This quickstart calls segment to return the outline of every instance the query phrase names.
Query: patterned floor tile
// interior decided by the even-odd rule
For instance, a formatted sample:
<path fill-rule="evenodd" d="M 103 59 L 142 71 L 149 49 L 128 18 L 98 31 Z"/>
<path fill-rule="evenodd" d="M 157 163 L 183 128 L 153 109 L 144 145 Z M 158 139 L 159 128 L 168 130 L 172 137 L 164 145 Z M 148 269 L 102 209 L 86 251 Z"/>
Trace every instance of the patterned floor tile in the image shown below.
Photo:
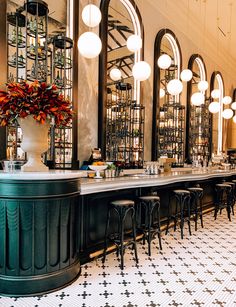
<path fill-rule="evenodd" d="M 115 253 L 108 255 L 104 265 L 100 259 L 87 264 L 82 267 L 82 273 L 78 280 L 68 287 L 56 292 L 40 296 L 25 298 L 16 298 L 0 297 L 0 307 L 134 307 L 181 306 L 185 307 L 198 306 L 229 307 L 236 306 L 236 230 L 235 217 L 230 223 L 223 212 L 215 222 L 211 213 L 204 217 L 204 229 L 200 228 L 189 237 L 186 227 L 184 239 L 180 239 L 179 229 L 174 233 L 172 229 L 168 235 L 162 235 L 163 250 L 161 252 L 156 241 L 152 242 L 152 257 L 147 256 L 147 248 L 140 242 L 138 246 L 139 263 L 135 264 L 133 251 L 127 250 L 125 254 L 125 269 L 121 271 Z"/>

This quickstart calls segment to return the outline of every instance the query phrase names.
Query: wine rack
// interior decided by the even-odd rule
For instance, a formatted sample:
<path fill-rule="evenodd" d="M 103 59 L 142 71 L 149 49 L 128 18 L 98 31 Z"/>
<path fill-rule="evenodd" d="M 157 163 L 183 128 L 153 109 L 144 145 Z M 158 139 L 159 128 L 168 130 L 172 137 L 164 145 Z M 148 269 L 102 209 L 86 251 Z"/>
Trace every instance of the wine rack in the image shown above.
<path fill-rule="evenodd" d="M 184 138 L 185 116 L 185 107 L 180 103 L 180 99 L 179 95 L 175 96 L 170 95 L 167 91 L 167 83 L 172 79 L 176 78 L 177 72 L 177 66 L 173 64 L 173 59 L 171 66 L 167 69 L 161 71 L 161 76 L 160 80 L 161 88 L 165 91 L 165 95 L 160 99 L 161 103 L 160 103 L 158 115 L 157 136 L 157 158 L 162 156 L 166 156 L 169 158 L 174 158 L 176 162 L 171 164 L 173 166 L 183 166 L 184 162 Z"/>
<path fill-rule="evenodd" d="M 108 88 L 106 111 L 106 160 L 111 161 L 117 161 L 121 163 L 124 168 L 138 168 L 143 166 L 144 132 L 144 106 L 138 104 L 132 100 L 132 87 L 130 83 L 122 83 L 120 82 L 116 84 L 115 88 Z"/>
<path fill-rule="evenodd" d="M 48 34 L 49 23 L 48 16 L 49 12 L 47 3 L 41 0 L 27 0 L 23 6 L 18 8 L 15 12 L 8 13 L 7 18 L 8 63 L 8 82 L 18 82 L 25 80 L 32 82 L 36 80 L 40 82 L 54 83 L 66 98 L 72 99 L 72 73 L 73 65 L 72 60 L 73 40 L 61 34 L 52 36 Z M 50 166 L 54 168 L 71 168 L 72 164 L 72 126 L 55 128 L 51 126 L 49 136 L 49 149 L 44 158 L 45 163 L 50 162 Z M 21 129 L 16 125 L 7 128 L 7 158 L 25 159 L 24 153 L 20 151 L 21 133 Z"/>

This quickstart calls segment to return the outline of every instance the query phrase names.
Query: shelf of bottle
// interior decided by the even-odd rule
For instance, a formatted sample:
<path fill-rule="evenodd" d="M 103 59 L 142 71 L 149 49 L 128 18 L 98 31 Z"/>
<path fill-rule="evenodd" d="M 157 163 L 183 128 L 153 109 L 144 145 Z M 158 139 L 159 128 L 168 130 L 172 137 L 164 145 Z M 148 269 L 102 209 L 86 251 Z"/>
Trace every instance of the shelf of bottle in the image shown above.
<path fill-rule="evenodd" d="M 68 90 L 72 89 L 73 85 L 72 87 L 72 82 L 71 80 L 67 80 L 66 82 L 61 81 L 63 82 L 57 82 L 57 80 L 54 80 L 55 85 L 59 88 L 57 89 Z"/>
<path fill-rule="evenodd" d="M 73 66 L 70 60 L 70 63 L 69 61 L 67 62 L 66 60 L 66 63 L 62 63 L 54 62 L 54 68 L 62 70 L 66 69 L 67 70 L 72 69 Z"/>
<path fill-rule="evenodd" d="M 8 64 L 9 66 L 14 68 L 18 68 L 16 67 L 21 68 L 22 68 L 22 69 L 26 67 L 26 66 L 25 62 L 20 61 L 16 62 L 17 61 L 10 61 L 9 59 Z"/>
<path fill-rule="evenodd" d="M 38 77 L 36 79 L 36 76 L 34 76 L 27 74 L 27 80 L 33 82 L 37 79 L 39 82 L 46 82 L 46 78 L 42 78 Z"/>
<path fill-rule="evenodd" d="M 25 43 L 21 42 L 23 43 L 19 43 L 18 41 L 18 45 L 15 41 L 15 43 L 13 42 L 9 39 L 8 40 L 8 45 L 12 47 L 21 49 L 25 48 L 26 44 L 25 46 Z"/>
<path fill-rule="evenodd" d="M 27 58 L 32 60 L 34 61 L 38 60 L 39 61 L 45 61 L 46 59 L 46 52 L 44 51 L 38 52 L 38 54 L 30 52 L 31 51 L 27 50 Z M 28 48 L 29 50 L 29 47 Z"/>
<path fill-rule="evenodd" d="M 38 37 L 39 38 L 45 38 L 47 37 L 47 33 L 43 30 L 37 29 L 38 30 L 33 30 L 28 27 L 27 28 L 27 35 L 34 38 Z"/>

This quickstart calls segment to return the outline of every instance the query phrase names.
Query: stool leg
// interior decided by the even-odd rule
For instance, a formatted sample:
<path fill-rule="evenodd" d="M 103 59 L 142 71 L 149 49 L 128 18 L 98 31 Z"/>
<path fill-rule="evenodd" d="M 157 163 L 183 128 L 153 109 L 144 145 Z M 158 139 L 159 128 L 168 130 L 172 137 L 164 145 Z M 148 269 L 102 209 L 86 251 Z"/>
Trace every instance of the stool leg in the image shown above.
<path fill-rule="evenodd" d="M 218 210 L 219 210 L 219 206 L 221 199 L 221 193 L 218 189 L 216 192 L 216 197 L 215 208 L 214 217 L 216 221 Z"/>
<path fill-rule="evenodd" d="M 190 196 L 186 196 L 185 199 L 185 200 L 187 203 L 188 218 L 188 223 L 189 233 L 191 236 L 191 223 L 190 219 L 191 217 L 190 202 L 190 198 L 191 200 Z M 196 228 L 196 223 L 195 226 Z"/>
<path fill-rule="evenodd" d="M 148 233 L 148 255 L 151 256 L 151 232 L 152 216 L 152 212 L 150 208 L 151 204 L 152 203 L 148 203 L 148 215 L 147 213 L 148 217 L 147 215 L 148 221 L 147 229 Z"/>
<path fill-rule="evenodd" d="M 136 263 L 138 263 L 138 256 L 137 251 L 136 236 L 136 230 L 135 215 L 135 211 L 133 210 L 132 218 L 133 232 L 133 238 L 134 242 L 133 245 L 135 256 Z"/>
<path fill-rule="evenodd" d="M 178 199 L 178 201 L 180 208 L 180 221 L 181 235 L 181 239 L 183 239 L 183 235 L 184 221 L 184 199 L 181 195 Z"/>
<path fill-rule="evenodd" d="M 228 190 L 227 193 L 227 215 L 230 222 L 231 220 L 231 215 L 230 217 L 231 209 L 231 192 L 232 194 L 231 190 Z"/>
<path fill-rule="evenodd" d="M 174 225 L 174 231 L 176 231 L 177 221 L 178 207 L 179 198 L 178 200 L 176 197 L 176 205 L 175 210 Z"/>
<path fill-rule="evenodd" d="M 200 213 L 201 227 L 204 228 L 203 223 L 203 218 L 202 205 L 202 197 L 201 195 L 200 202 Z"/>
<path fill-rule="evenodd" d="M 124 221 L 125 217 L 120 217 L 120 223 L 121 227 L 120 236 L 120 249 L 121 265 L 121 270 L 125 269 L 124 268 Z"/>
<path fill-rule="evenodd" d="M 194 213 L 195 227 L 195 231 L 197 231 L 197 227 L 198 215 L 198 206 L 199 202 L 198 195 L 197 193 L 194 193 L 194 207 L 195 205 Z"/>
<path fill-rule="evenodd" d="M 106 258 L 106 254 L 108 242 L 108 233 L 110 218 L 110 209 L 108 209 L 107 220 L 105 231 L 105 236 L 104 249 L 102 263 L 104 263 Z"/>
<path fill-rule="evenodd" d="M 159 204 L 157 215 L 158 213 L 158 234 L 159 246 L 162 251 L 161 233 L 160 220 L 160 206 Z"/>
<path fill-rule="evenodd" d="M 166 230 L 165 234 L 167 235 L 169 229 L 170 217 L 170 199 L 169 197 L 168 210 L 168 216 L 167 221 Z"/>

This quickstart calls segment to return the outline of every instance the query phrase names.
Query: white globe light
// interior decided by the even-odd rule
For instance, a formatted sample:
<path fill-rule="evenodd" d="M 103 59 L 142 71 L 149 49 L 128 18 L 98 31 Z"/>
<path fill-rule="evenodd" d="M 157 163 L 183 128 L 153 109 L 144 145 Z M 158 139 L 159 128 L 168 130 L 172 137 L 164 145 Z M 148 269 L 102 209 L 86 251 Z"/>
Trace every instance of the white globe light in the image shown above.
<path fill-rule="evenodd" d="M 167 91 L 172 95 L 177 95 L 181 93 L 183 89 L 183 85 L 181 81 L 178 79 L 174 79 L 170 81 L 169 81 L 167 85 Z"/>
<path fill-rule="evenodd" d="M 185 69 L 181 72 L 180 76 L 182 81 L 186 81 L 186 82 L 191 80 L 193 76 L 193 74 L 191 70 L 189 69 Z"/>
<path fill-rule="evenodd" d="M 219 98 L 220 96 L 220 90 L 218 89 L 214 89 L 211 93 L 211 97 L 215 99 Z"/>
<path fill-rule="evenodd" d="M 236 110 L 236 102 L 234 102 L 231 104 L 231 108 L 234 110 Z"/>
<path fill-rule="evenodd" d="M 204 80 L 203 80 L 198 83 L 198 87 L 199 91 L 206 91 L 208 88 L 208 82 Z"/>
<path fill-rule="evenodd" d="M 231 103 L 232 102 L 232 98 L 229 96 L 224 96 L 222 100 L 223 104 L 227 105 Z"/>
<path fill-rule="evenodd" d="M 232 118 L 234 113 L 232 109 L 225 109 L 224 111 L 223 109 L 222 116 L 224 119 L 228 119 Z"/>
<path fill-rule="evenodd" d="M 157 63 L 158 65 L 161 69 L 168 69 L 170 67 L 171 63 L 171 58 L 170 56 L 166 54 L 162 54 L 158 59 Z"/>
<path fill-rule="evenodd" d="M 140 36 L 138 35 L 131 35 L 127 40 L 127 47 L 131 52 L 135 52 L 142 48 L 142 40 Z"/>
<path fill-rule="evenodd" d="M 233 118 L 233 122 L 236 123 L 236 114 Z"/>
<path fill-rule="evenodd" d="M 159 97 L 162 98 L 165 96 L 165 90 L 162 88 L 161 88 L 159 93 Z"/>
<path fill-rule="evenodd" d="M 82 19 L 85 24 L 90 27 L 96 27 L 100 22 L 102 17 L 100 9 L 95 5 L 93 4 L 89 4 L 85 6 L 82 11 Z"/>
<path fill-rule="evenodd" d="M 147 62 L 143 61 L 138 61 L 140 62 L 135 63 L 132 69 L 132 73 L 135 79 L 141 81 L 143 81 L 149 78 L 151 73 L 151 68 L 149 64 Z"/>
<path fill-rule="evenodd" d="M 85 32 L 79 37 L 78 42 L 78 47 L 80 54 L 86 58 L 94 58 L 100 54 L 102 48 L 102 44 L 100 38 L 95 33 L 91 32 Z"/>
<path fill-rule="evenodd" d="M 191 97 L 191 103 L 195 106 L 201 106 L 199 105 L 204 104 L 204 100 L 205 100 L 204 94 L 200 92 L 198 92 L 194 93 Z"/>
<path fill-rule="evenodd" d="M 210 103 L 208 108 L 211 113 L 218 113 L 220 109 L 220 104 L 219 103 L 214 101 L 215 102 L 212 102 Z"/>
<path fill-rule="evenodd" d="M 115 81 L 116 81 L 120 80 L 122 75 L 120 70 L 117 68 L 113 68 L 111 69 L 109 74 L 111 79 Z"/>

